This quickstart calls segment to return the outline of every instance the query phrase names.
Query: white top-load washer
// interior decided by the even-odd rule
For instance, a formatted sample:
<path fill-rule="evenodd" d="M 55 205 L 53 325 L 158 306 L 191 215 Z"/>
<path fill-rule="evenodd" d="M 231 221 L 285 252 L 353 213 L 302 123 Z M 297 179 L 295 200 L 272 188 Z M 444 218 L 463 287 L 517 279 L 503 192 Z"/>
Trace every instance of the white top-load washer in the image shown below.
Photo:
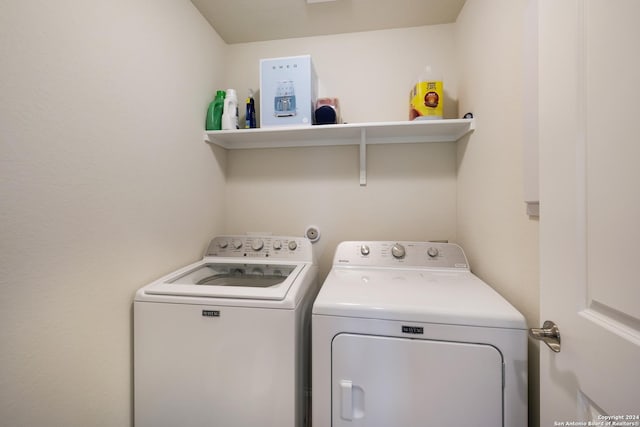
<path fill-rule="evenodd" d="M 489 286 L 471 273 L 463 250 L 455 244 L 415 242 L 343 242 L 337 248 L 332 267 L 313 305 L 312 326 L 312 427 L 364 426 L 375 427 L 461 426 L 466 425 L 486 427 L 525 427 L 527 423 L 527 336 L 525 319 L 517 310 Z"/>
<path fill-rule="evenodd" d="M 311 305 L 317 293 L 317 269 L 309 240 L 299 237 L 234 235 L 217 237 L 212 240 L 203 259 L 169 274 L 140 289 L 134 298 L 134 415 L 136 427 L 202 427 L 207 426 L 236 427 L 258 426 L 265 427 L 302 427 L 308 418 L 310 367 L 310 327 Z"/>

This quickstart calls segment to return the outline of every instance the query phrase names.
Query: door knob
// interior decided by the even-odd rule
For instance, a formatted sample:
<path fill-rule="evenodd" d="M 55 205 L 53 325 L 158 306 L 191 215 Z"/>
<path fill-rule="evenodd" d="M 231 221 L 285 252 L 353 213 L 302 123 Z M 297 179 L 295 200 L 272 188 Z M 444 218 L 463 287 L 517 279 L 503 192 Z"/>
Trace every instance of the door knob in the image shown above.
<path fill-rule="evenodd" d="M 543 341 L 551 350 L 557 353 L 560 352 L 561 346 L 560 333 L 559 329 L 556 324 L 552 321 L 547 320 L 544 323 L 542 328 L 529 328 L 529 336 L 534 339 Z"/>

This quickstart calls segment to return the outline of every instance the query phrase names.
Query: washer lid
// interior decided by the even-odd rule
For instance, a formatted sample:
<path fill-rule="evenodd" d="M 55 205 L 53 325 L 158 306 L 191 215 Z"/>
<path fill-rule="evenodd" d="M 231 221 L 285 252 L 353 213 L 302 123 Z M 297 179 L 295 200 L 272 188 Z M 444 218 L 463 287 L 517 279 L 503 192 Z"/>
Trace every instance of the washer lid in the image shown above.
<path fill-rule="evenodd" d="M 149 285 L 143 289 L 145 294 L 202 297 L 232 298 L 266 300 L 283 300 L 296 278 L 304 268 L 305 264 L 289 264 L 245 263 L 228 261 L 224 262 L 215 262 L 210 258 L 186 267 Z"/>
<path fill-rule="evenodd" d="M 334 267 L 330 272 L 315 301 L 313 308 L 313 315 L 323 315 L 446 324 L 505 328 L 526 329 L 525 319 L 514 307 L 488 285 L 468 271 L 343 267 Z"/>

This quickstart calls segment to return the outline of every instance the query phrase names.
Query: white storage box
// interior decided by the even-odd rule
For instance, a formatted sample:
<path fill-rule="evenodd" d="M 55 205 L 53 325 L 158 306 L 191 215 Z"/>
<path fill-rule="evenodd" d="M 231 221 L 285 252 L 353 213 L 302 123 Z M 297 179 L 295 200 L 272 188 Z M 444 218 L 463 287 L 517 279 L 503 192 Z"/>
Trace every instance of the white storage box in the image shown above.
<path fill-rule="evenodd" d="M 313 125 L 313 115 L 314 107 L 317 96 L 317 79 L 310 55 L 264 59 L 260 59 L 260 127 L 303 125 Z"/>

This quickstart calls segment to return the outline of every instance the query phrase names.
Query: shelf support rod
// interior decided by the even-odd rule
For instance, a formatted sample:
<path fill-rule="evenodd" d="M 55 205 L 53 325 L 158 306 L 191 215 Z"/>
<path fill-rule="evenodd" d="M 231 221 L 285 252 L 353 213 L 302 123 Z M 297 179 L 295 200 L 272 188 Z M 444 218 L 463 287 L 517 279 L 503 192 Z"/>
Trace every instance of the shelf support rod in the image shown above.
<path fill-rule="evenodd" d="M 366 129 L 362 127 L 361 132 L 359 150 L 360 180 L 360 186 L 367 186 L 366 169 Z"/>

